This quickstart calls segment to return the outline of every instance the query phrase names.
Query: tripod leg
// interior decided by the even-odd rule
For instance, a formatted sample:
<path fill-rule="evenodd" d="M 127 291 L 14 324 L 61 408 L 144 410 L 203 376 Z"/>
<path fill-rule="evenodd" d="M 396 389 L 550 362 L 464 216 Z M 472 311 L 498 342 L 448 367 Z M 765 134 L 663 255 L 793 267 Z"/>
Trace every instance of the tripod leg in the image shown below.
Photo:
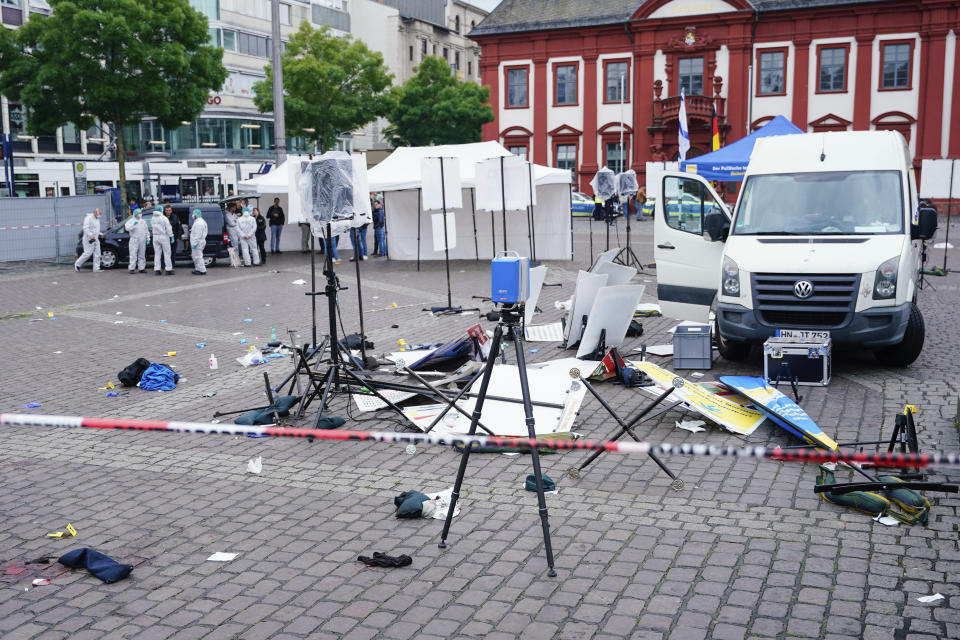
<path fill-rule="evenodd" d="M 502 338 L 502 328 L 499 324 L 494 332 L 493 341 L 488 359 L 484 369 L 481 385 L 472 416 L 469 435 L 474 437 L 479 422 L 486 394 Z M 467 442 L 463 452 L 451 497 L 451 503 L 444 522 L 441 535 L 441 540 L 438 544 L 439 548 L 446 548 L 446 539 L 450 529 L 452 519 L 459 496 L 467 466 L 472 444 Z"/>
<path fill-rule="evenodd" d="M 467 394 L 472 386 L 482 374 L 484 370 L 480 370 L 475 374 L 452 400 L 431 423 L 424 431 L 428 434 L 449 411 L 455 403 L 459 401 L 463 396 Z"/>
<path fill-rule="evenodd" d="M 548 577 L 555 577 L 554 560 L 548 520 L 548 516 L 544 493 L 542 473 L 540 465 L 539 452 L 537 448 L 531 448 L 531 455 L 536 483 L 540 518 L 541 522 L 548 568 Z M 536 438 L 534 417 L 525 365 L 524 350 L 517 347 L 516 354 L 521 393 L 524 403 L 525 421 L 530 439 Z M 511 327 L 516 345 L 522 345 L 522 338 L 519 327 Z"/>
<path fill-rule="evenodd" d="M 413 376 L 416 380 L 435 393 L 448 403 L 443 413 L 444 416 L 448 410 L 452 408 L 467 417 L 472 419 L 472 416 L 456 404 L 457 399 L 449 400 L 441 391 L 415 372 L 407 367 L 406 372 Z M 490 435 L 495 435 L 493 432 L 478 421 L 477 426 Z M 438 416 L 427 430 L 432 429 L 435 424 L 442 416 Z M 458 397 L 463 395 L 461 392 Z"/>

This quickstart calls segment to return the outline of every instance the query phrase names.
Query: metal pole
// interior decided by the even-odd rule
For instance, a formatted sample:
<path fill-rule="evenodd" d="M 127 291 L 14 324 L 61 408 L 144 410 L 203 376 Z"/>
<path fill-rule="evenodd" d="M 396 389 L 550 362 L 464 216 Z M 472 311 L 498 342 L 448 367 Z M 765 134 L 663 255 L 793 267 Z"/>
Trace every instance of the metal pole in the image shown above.
<path fill-rule="evenodd" d="M 444 167 L 443 156 L 440 157 L 441 189 L 443 217 L 443 226 L 444 238 L 443 238 L 445 257 L 445 263 L 447 283 L 447 290 L 448 294 L 447 299 L 448 303 L 447 306 L 448 310 L 452 309 L 452 298 L 450 277 L 449 242 L 447 222 L 447 214 L 445 194 L 445 186 Z"/>
<path fill-rule="evenodd" d="M 272 41 L 273 104 L 274 118 L 274 139 L 277 163 L 283 163 L 287 157 L 282 68 L 279 0 L 271 0 Z"/>
<path fill-rule="evenodd" d="M 623 143 L 624 125 L 623 109 L 624 103 L 624 74 L 620 73 L 620 88 L 619 86 L 621 96 L 620 103 L 620 134 L 619 149 L 621 161 L 620 164 L 620 172 L 625 171 L 626 160 L 624 147 Z"/>
<path fill-rule="evenodd" d="M 470 189 L 471 201 L 472 217 L 474 234 L 475 242 L 475 250 L 476 260 L 479 261 L 478 235 L 477 231 L 476 220 L 475 195 L 475 187 Z"/>
<path fill-rule="evenodd" d="M 943 269 L 945 273 L 947 270 L 947 253 L 949 245 L 950 222 L 952 210 L 953 189 L 956 159 L 951 161 L 951 170 L 950 183 L 948 195 L 947 224 L 946 222 L 946 235 L 944 245 L 944 254 Z"/>
<path fill-rule="evenodd" d="M 503 248 L 505 252 L 507 249 L 507 231 L 505 213 L 506 208 L 505 203 L 505 187 L 504 164 L 504 157 L 500 156 L 501 187 L 502 210 L 503 234 Z"/>
<path fill-rule="evenodd" d="M 420 262 L 421 240 L 421 223 L 422 201 L 422 188 L 417 188 L 418 201 L 417 222 L 417 271 L 420 272 Z"/>

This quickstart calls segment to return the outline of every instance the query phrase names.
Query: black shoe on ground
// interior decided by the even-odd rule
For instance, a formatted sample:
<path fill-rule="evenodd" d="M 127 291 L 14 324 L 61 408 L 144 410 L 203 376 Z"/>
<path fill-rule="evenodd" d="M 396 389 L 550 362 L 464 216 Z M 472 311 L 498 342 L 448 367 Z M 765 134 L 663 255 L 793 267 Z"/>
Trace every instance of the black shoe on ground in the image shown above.
<path fill-rule="evenodd" d="M 162 271 L 158 270 L 155 270 L 155 275 L 160 276 L 162 275 Z"/>
<path fill-rule="evenodd" d="M 194 270 L 190 272 L 194 275 L 203 275 L 203 272 L 201 272 L 197 270 Z"/>
<path fill-rule="evenodd" d="M 130 275 L 134 275 L 136 272 L 135 268 L 134 269 L 128 270 L 128 272 Z"/>
<path fill-rule="evenodd" d="M 172 270 L 167 270 L 166 273 L 166 275 L 170 275 L 170 276 L 174 275 L 174 271 Z"/>
<path fill-rule="evenodd" d="M 146 270 L 145 269 L 141 269 L 140 268 L 139 273 L 146 273 Z"/>

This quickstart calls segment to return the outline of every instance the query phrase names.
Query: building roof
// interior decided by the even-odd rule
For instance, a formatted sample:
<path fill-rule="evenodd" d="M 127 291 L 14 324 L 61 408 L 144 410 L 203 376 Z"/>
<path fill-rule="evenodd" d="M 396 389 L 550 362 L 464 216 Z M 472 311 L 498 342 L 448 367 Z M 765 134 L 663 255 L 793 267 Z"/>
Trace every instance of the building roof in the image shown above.
<path fill-rule="evenodd" d="M 507 33 L 512 33 L 625 23 L 647 0 L 503 0 L 480 24 L 467 35 L 471 37 Z M 902 0 L 747 0 L 758 13 L 787 10 L 872 3 L 898 2 Z"/>
<path fill-rule="evenodd" d="M 643 2 L 639 0 L 503 0 L 478 26 L 469 32 L 468 37 L 493 34 L 532 31 L 625 23 L 630 17 Z"/>

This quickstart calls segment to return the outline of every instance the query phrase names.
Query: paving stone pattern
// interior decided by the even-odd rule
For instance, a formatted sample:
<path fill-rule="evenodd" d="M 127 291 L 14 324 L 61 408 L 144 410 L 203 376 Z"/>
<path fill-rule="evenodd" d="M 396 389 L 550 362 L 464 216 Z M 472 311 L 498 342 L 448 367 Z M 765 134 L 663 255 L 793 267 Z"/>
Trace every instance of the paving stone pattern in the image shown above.
<path fill-rule="evenodd" d="M 812 490 L 817 470 L 811 465 L 699 457 L 665 459 L 687 484 L 679 492 L 649 459 L 605 454 L 577 479 L 567 474 L 585 455 L 573 452 L 542 456 L 544 471 L 557 481 L 560 494 L 547 497 L 558 578 L 547 578 L 535 495 L 522 490 L 529 457 L 474 454 L 465 484 L 462 515 L 454 520 L 447 550 L 438 549 L 441 521 L 395 519 L 392 497 L 407 489 L 434 491 L 451 487 L 460 458 L 450 449 L 425 446 L 406 456 L 404 446 L 160 433 L 3 427 L 0 451 L 0 638 L 112 638 L 616 638 L 960 638 L 958 497 L 933 494 L 930 527 L 884 527 L 862 514 L 821 502 Z M 42 402 L 36 413 L 209 421 L 214 412 L 256 406 L 263 401 L 263 372 L 276 384 L 292 370 L 287 359 L 244 370 L 235 361 L 249 345 L 266 343 L 272 325 L 284 339 L 289 328 L 310 339 L 310 298 L 292 280 L 311 280 L 307 255 L 273 255 L 262 269 L 213 268 L 205 279 L 192 277 L 182 267 L 174 278 L 114 272 L 76 274 L 70 265 L 5 264 L 0 272 L 0 322 L 5 340 L 0 411 L 20 411 L 29 402 Z M 907 402 L 917 405 L 921 443 L 929 450 L 958 450 L 958 276 L 952 274 L 919 293 L 929 336 L 922 358 L 906 369 L 883 368 L 866 353 L 837 353 L 830 387 L 803 389 L 803 406 L 838 441 L 890 437 L 894 415 Z M 421 309 L 446 302 L 443 262 L 416 264 L 373 259 L 361 263 L 365 327 L 378 353 L 396 350 L 399 337 L 411 343 L 448 341 L 482 318 L 478 315 L 433 317 Z M 745 440 L 714 428 L 694 435 L 673 426 L 688 414 L 673 410 L 636 429 L 641 438 L 680 443 L 784 445 L 797 443 L 767 422 Z M 177 390 L 166 393 L 126 390 L 116 399 L 99 389 L 140 356 L 173 365 L 183 378 Z M 575 261 L 552 262 L 540 304 L 543 322 L 560 319 L 553 302 L 570 297 L 577 270 L 590 264 L 589 222 L 576 222 Z M 110 585 L 55 564 L 27 564 L 84 545 L 136 566 L 129 579 Z M 451 264 L 455 305 L 490 307 L 472 298 L 488 293 L 489 263 L 485 260 Z M 389 411 L 361 415 L 339 396 L 330 409 L 354 428 L 405 429 Z M 586 397 L 575 430 L 591 438 L 611 437 L 619 430 L 594 399 Z M 342 325 L 348 334 L 358 330 L 355 265 L 340 264 Z M 603 383 L 598 390 L 623 415 L 633 415 L 649 398 L 641 392 Z M 673 319 L 654 317 L 627 347 L 668 342 Z M 409 569 L 367 568 L 355 558 L 376 551 L 413 556 Z M 762 361 L 757 356 L 738 365 L 717 360 L 705 379 L 726 373 L 761 374 Z M 647 222 L 634 225 L 634 248 L 644 262 L 652 261 L 652 232 Z M 554 343 L 525 344 L 531 363 L 566 355 Z M 44 536 L 71 523 L 79 532 L 77 539 L 53 540 Z M 655 270 L 635 278 L 647 286 L 644 301 L 656 299 Z M 216 550 L 240 553 L 231 563 L 206 561 Z M 262 475 L 244 473 L 247 459 L 262 455 Z M 325 298 L 317 299 L 320 335 L 327 325 Z M 593 224 L 594 253 L 603 248 L 604 228 Z M 922 605 L 916 597 L 939 592 L 946 600 Z M 50 586 L 32 587 L 33 577 L 52 577 Z M 211 351 L 221 362 L 216 372 L 206 366 Z M 313 411 L 297 424 L 310 425 Z"/>

